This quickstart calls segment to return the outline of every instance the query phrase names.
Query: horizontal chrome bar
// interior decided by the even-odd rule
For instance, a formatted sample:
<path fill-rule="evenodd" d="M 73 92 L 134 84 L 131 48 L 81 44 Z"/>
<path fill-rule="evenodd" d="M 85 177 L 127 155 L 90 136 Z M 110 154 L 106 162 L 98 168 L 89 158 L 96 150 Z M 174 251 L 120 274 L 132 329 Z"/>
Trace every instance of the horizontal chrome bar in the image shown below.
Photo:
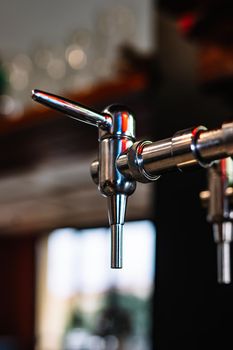
<path fill-rule="evenodd" d="M 233 123 L 226 123 L 222 128 L 208 131 L 199 130 L 194 139 L 192 138 L 193 132 L 188 132 L 176 134 L 174 137 L 151 143 L 145 144 L 143 148 L 140 152 L 141 161 L 140 162 L 140 167 L 152 177 L 153 176 L 160 175 L 166 172 L 191 166 L 198 164 L 204 166 L 209 164 L 214 160 L 221 159 L 233 155 Z M 130 169 L 127 155 L 121 155 L 117 161 L 117 168 L 123 173 L 132 175 Z"/>
<path fill-rule="evenodd" d="M 200 155 L 205 161 L 209 162 L 217 159 L 221 159 L 233 155 L 233 122 L 223 123 L 222 128 L 208 131 L 200 134 L 198 140 L 197 145 L 197 149 Z"/>

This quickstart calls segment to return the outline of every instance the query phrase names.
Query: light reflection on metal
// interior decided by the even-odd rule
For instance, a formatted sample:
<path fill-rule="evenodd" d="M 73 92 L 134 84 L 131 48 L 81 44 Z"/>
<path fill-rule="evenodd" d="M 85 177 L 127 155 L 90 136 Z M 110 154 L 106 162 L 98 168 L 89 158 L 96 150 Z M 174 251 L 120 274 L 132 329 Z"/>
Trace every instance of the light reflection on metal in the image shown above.
<path fill-rule="evenodd" d="M 77 45 L 70 45 L 66 50 L 66 54 L 65 52 L 66 59 L 72 69 L 78 70 L 84 68 L 87 62 L 87 57 L 85 53 L 82 48 Z"/>
<path fill-rule="evenodd" d="M 98 186 L 101 193 L 108 198 L 108 212 L 112 235 L 112 259 L 111 264 L 113 268 L 122 268 L 122 235 L 128 196 L 134 192 L 137 181 L 144 182 L 156 181 L 162 173 L 177 170 L 182 171 L 188 167 L 198 166 L 215 169 L 214 161 L 233 155 L 233 123 L 225 123 L 221 128 L 209 131 L 205 127 L 201 126 L 177 132 L 173 137 L 159 141 L 153 142 L 145 140 L 135 142 L 135 120 L 129 109 L 120 105 L 112 105 L 105 109 L 103 113 L 96 112 L 78 103 L 35 89 L 31 95 L 34 100 L 70 116 L 75 119 L 99 127 L 99 159 L 93 162 L 91 166 L 91 173 L 94 181 Z M 229 240 L 229 225 L 224 222 L 221 233 L 216 228 L 219 222 L 214 220 L 215 239 L 221 243 L 219 250 L 219 281 L 229 282 L 229 250 L 226 245 Z M 232 217 L 232 212 L 227 209 L 227 220 Z M 226 178 L 227 171 L 223 174 Z"/>
<path fill-rule="evenodd" d="M 58 58 L 53 58 L 48 62 L 46 70 L 49 76 L 53 79 L 58 80 L 64 78 L 64 77 L 66 73 L 66 68 L 65 63 L 62 59 Z"/>

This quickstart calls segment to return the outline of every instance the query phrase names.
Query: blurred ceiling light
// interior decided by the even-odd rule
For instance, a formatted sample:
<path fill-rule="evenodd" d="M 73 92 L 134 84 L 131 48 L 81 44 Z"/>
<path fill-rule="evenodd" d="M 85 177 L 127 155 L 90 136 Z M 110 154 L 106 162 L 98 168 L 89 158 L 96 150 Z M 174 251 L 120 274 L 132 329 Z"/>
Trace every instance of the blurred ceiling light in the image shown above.
<path fill-rule="evenodd" d="M 13 118 L 17 118 L 21 117 L 24 111 L 24 109 L 22 103 L 18 100 L 15 99 L 8 95 L 2 95 L 0 98 L 0 114 L 7 117 Z"/>
<path fill-rule="evenodd" d="M 0 112 L 2 115 L 6 115 L 6 116 L 13 113 L 15 109 L 15 102 L 13 98 L 11 96 L 7 95 L 2 95 L 0 98 Z"/>
<path fill-rule="evenodd" d="M 50 60 L 47 67 L 47 72 L 49 76 L 53 79 L 58 80 L 64 78 L 66 72 L 66 68 L 65 63 L 62 59 L 58 58 L 54 58 Z"/>
<path fill-rule="evenodd" d="M 84 75 L 76 74 L 77 75 L 73 75 L 72 83 L 71 85 L 73 89 L 77 90 L 81 89 L 80 90 L 84 89 L 87 90 L 93 86 L 93 77 L 89 75 L 85 74 Z"/>
<path fill-rule="evenodd" d="M 114 37 L 121 38 L 130 37 L 135 32 L 136 26 L 136 21 L 135 16 L 133 12 L 130 8 L 124 6 L 118 5 L 109 9 L 108 9 L 99 16 L 97 25 L 99 30 L 102 35 L 109 37 Z"/>
<path fill-rule="evenodd" d="M 48 49 L 40 49 L 38 50 L 37 50 L 34 56 L 34 60 L 36 65 L 40 68 L 45 69 L 47 69 L 49 63 L 51 62 L 52 58 L 52 52 Z"/>
<path fill-rule="evenodd" d="M 12 63 L 13 63 L 14 66 L 18 67 L 18 68 L 23 70 L 29 72 L 32 70 L 32 61 L 29 56 L 28 56 L 24 54 L 19 54 L 15 56 Z"/>
<path fill-rule="evenodd" d="M 9 76 L 9 82 L 13 90 L 21 91 L 25 90 L 28 86 L 29 82 L 29 75 L 32 70 L 32 62 L 29 56 L 28 56 L 24 54 L 17 54 L 12 60 L 12 62 L 7 65 L 7 68 Z"/>
<path fill-rule="evenodd" d="M 20 68 L 13 64 L 12 67 L 9 78 L 9 81 L 13 89 L 19 91 L 23 91 L 28 85 L 29 81 L 29 77 L 28 72 L 23 69 Z"/>
<path fill-rule="evenodd" d="M 129 8 L 124 6 L 117 6 L 115 9 L 115 20 L 117 24 L 117 27 L 123 37 L 126 36 L 131 35 L 135 32 L 136 26 L 136 20 L 133 12 L 132 9 Z"/>
<path fill-rule="evenodd" d="M 93 68 L 95 73 L 98 77 L 102 77 L 102 78 L 106 77 L 109 78 L 111 76 L 112 72 L 111 66 L 108 61 L 108 60 L 103 57 L 101 58 L 96 59 L 93 65 Z"/>
<path fill-rule="evenodd" d="M 67 61 L 71 67 L 72 68 L 76 70 L 78 70 L 84 68 L 87 62 L 87 57 L 85 53 L 82 49 L 82 48 L 77 45 L 72 45 L 68 47 L 65 54 Z"/>
<path fill-rule="evenodd" d="M 70 42 L 80 46 L 84 48 L 88 48 L 90 46 L 91 38 L 91 33 L 86 29 L 78 29 L 80 30 L 76 30 L 72 35 L 70 39 Z"/>

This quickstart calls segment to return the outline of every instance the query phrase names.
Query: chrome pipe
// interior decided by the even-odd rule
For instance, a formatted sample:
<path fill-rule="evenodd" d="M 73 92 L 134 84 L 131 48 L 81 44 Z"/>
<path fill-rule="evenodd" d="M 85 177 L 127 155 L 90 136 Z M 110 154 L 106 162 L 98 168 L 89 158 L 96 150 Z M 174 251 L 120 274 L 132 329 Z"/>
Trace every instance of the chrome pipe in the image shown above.
<path fill-rule="evenodd" d="M 223 123 L 222 128 L 221 128 L 204 132 L 200 134 L 197 143 L 197 150 L 201 158 L 205 160 L 205 162 L 210 162 L 219 159 L 226 158 L 233 155 L 233 122 Z"/>
<path fill-rule="evenodd" d="M 117 167 L 122 173 L 130 175 L 134 177 L 139 181 L 144 182 L 149 182 L 157 179 L 158 176 L 164 173 L 176 170 L 180 170 L 197 165 L 204 167 L 209 167 L 213 161 L 233 155 L 233 123 L 223 124 L 222 128 L 208 131 L 204 127 L 200 126 L 196 128 L 185 130 L 176 134 L 170 138 L 155 142 L 146 142 L 142 141 L 130 148 L 127 155 L 120 156 L 117 160 Z M 134 158 L 134 163 L 130 162 L 130 158 Z"/>

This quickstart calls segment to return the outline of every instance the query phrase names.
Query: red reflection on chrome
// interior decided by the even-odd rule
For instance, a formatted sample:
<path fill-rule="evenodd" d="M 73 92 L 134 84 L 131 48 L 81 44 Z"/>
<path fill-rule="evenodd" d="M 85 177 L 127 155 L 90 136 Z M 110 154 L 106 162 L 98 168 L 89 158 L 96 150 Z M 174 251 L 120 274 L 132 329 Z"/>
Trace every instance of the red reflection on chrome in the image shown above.
<path fill-rule="evenodd" d="M 122 139 L 121 142 L 121 152 L 123 153 L 128 150 L 128 145 L 127 147 L 128 141 L 127 139 Z"/>
<path fill-rule="evenodd" d="M 197 127 L 192 130 L 192 135 L 194 138 L 194 140 L 198 132 L 200 132 L 200 129 Z"/>
<path fill-rule="evenodd" d="M 129 117 L 127 112 L 123 112 L 121 115 L 121 117 L 122 121 L 121 119 L 122 125 L 122 131 L 123 133 L 127 131 L 128 129 L 128 119 Z"/>
<path fill-rule="evenodd" d="M 226 177 L 227 171 L 227 163 L 226 159 L 222 159 L 220 162 L 222 176 L 223 178 Z"/>

